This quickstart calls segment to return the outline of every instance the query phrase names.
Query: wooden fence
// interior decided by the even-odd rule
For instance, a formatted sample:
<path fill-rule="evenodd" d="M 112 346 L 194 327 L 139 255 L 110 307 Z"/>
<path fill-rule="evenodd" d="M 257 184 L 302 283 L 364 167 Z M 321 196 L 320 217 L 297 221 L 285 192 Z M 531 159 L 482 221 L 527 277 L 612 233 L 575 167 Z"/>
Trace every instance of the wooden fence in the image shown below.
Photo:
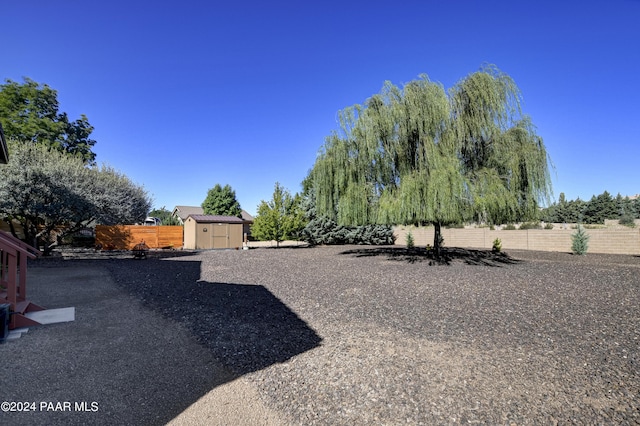
<path fill-rule="evenodd" d="M 96 245 L 104 250 L 131 250 L 134 246 L 142 241 L 151 249 L 166 249 L 171 248 L 175 249 L 182 248 L 183 244 L 183 226 L 156 226 L 124 225 L 112 226 L 96 225 Z"/>

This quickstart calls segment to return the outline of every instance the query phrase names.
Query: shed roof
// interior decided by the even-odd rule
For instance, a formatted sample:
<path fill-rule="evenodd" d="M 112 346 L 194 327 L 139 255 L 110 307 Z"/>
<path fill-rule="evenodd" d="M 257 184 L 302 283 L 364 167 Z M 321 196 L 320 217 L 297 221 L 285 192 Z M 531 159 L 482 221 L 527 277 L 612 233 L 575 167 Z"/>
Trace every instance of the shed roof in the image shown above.
<path fill-rule="evenodd" d="M 239 223 L 241 224 L 246 222 L 242 219 L 237 217 L 232 216 L 210 215 L 192 214 L 188 216 L 190 217 L 199 223 Z"/>
<path fill-rule="evenodd" d="M 178 216 L 182 221 L 186 220 L 189 216 L 198 215 L 204 215 L 204 211 L 202 207 L 196 206 L 183 206 L 179 205 L 174 207 L 173 216 Z M 253 216 L 251 215 L 243 209 L 241 210 L 242 219 L 246 222 L 253 222 L 254 220 Z"/>

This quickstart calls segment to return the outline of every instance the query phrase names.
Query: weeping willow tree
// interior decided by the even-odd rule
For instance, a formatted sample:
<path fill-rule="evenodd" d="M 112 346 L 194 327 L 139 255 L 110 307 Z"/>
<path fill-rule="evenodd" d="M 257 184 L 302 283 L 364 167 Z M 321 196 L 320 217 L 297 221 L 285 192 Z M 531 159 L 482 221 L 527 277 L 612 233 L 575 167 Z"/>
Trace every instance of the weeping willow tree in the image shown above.
<path fill-rule="evenodd" d="M 493 66 L 487 66 L 463 79 L 448 91 L 425 75 L 399 88 L 387 81 L 381 92 L 368 99 L 364 105 L 356 105 L 339 112 L 340 129 L 329 136 L 319 154 L 311 174 L 317 199 L 317 210 L 344 225 L 383 224 L 433 224 L 435 228 L 434 247 L 436 256 L 440 255 L 441 226 L 473 220 L 494 223 L 527 219 L 535 216 L 538 205 L 549 198 L 551 190 L 547 153 L 529 118 L 522 114 L 520 92 L 513 80 Z"/>

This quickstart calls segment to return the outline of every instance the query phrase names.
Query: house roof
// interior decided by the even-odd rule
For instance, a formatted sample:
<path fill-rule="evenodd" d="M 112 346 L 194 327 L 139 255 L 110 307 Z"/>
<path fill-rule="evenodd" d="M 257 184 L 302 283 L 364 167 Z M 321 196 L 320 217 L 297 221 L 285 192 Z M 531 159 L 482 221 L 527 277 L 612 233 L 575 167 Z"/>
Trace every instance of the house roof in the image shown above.
<path fill-rule="evenodd" d="M 245 220 L 237 217 L 232 216 L 212 215 L 192 214 L 188 216 L 190 217 L 199 223 L 245 223 Z"/>
<path fill-rule="evenodd" d="M 196 206 L 176 206 L 174 209 L 173 214 L 177 216 L 184 221 L 191 215 L 203 215 L 204 211 L 202 207 Z"/>
<path fill-rule="evenodd" d="M 1 123 L 0 124 L 0 163 L 6 164 L 8 161 L 8 151 L 4 134 L 3 129 Z"/>
<path fill-rule="evenodd" d="M 246 221 L 252 222 L 254 221 L 254 217 L 247 212 L 244 209 L 241 211 L 242 219 Z"/>

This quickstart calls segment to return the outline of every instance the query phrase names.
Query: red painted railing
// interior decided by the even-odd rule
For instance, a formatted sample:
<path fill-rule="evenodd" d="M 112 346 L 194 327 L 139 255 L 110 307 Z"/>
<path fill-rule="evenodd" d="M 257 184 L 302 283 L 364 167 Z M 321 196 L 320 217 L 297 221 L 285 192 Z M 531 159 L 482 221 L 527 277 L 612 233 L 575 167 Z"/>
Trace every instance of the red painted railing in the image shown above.
<path fill-rule="evenodd" d="M 27 280 L 27 260 L 39 256 L 39 251 L 4 231 L 0 231 L 0 304 L 5 303 L 9 303 L 12 316 L 10 324 L 10 329 L 32 325 L 39 325 L 23 315 L 28 312 L 42 310 L 45 309 L 26 300 Z"/>

